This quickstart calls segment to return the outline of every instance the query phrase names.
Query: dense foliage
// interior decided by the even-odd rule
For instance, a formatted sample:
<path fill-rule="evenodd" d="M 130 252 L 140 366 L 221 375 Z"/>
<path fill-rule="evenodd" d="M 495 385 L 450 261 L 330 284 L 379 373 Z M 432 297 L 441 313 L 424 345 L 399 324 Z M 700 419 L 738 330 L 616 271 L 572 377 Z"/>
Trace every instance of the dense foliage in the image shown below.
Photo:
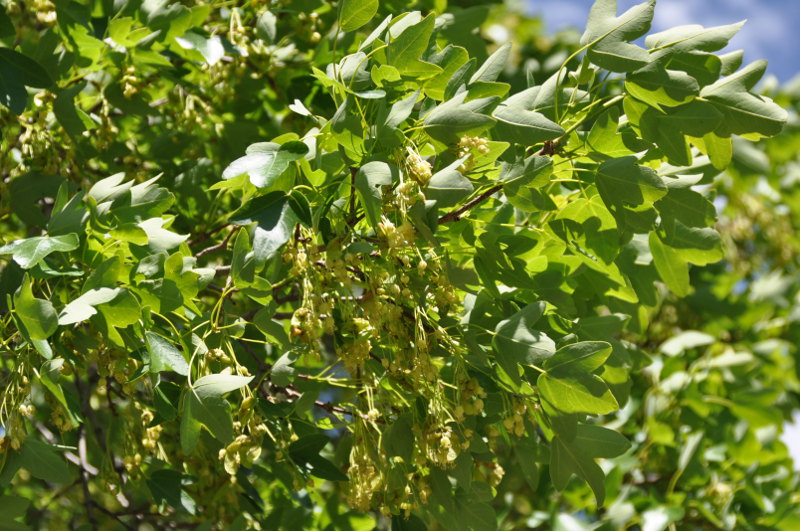
<path fill-rule="evenodd" d="M 372 0 L 176 3 L 159 0 L 3 0 L 0 12 L 0 230 L 0 355 L 1 363 L 0 516 L 3 528 L 137 528 L 141 525 L 230 529 L 619 528 L 796 528 L 800 523 L 799 477 L 779 435 L 799 403 L 797 366 L 800 185 L 797 120 L 766 96 L 751 92 L 765 71 L 764 60 L 742 66 L 743 52 L 717 54 L 741 26 L 686 26 L 649 35 L 654 0 L 617 14 L 616 0 L 596 0 L 583 35 L 540 36 L 538 25 L 504 8 L 467 2 Z M 798 108 L 800 92 L 790 87 L 771 95 L 784 107 Z"/>

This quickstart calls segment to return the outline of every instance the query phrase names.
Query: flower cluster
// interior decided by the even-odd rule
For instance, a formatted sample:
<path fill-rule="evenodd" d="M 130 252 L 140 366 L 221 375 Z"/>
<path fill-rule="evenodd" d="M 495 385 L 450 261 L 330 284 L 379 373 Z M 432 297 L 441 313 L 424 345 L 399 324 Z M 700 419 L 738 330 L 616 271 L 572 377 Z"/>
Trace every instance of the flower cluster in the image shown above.
<path fill-rule="evenodd" d="M 460 168 L 460 171 L 464 173 L 471 171 L 474 167 L 475 154 L 477 153 L 483 155 L 488 154 L 490 150 L 489 148 L 487 139 L 479 137 L 465 137 L 467 136 L 461 138 L 456 147 L 456 154 L 458 158 L 469 157 Z"/>
<path fill-rule="evenodd" d="M 420 155 L 409 147 L 408 150 L 408 154 L 405 160 L 408 175 L 417 182 L 422 185 L 426 185 L 432 176 L 432 167 L 430 163 L 420 157 Z"/>

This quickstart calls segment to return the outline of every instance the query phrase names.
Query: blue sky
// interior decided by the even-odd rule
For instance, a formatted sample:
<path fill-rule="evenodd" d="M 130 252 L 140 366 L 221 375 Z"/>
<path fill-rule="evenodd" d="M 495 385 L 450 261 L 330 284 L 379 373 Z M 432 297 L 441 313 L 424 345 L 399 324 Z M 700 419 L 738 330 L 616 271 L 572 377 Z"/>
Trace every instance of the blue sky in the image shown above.
<path fill-rule="evenodd" d="M 745 26 L 731 42 L 728 50 L 745 49 L 745 63 L 764 58 L 769 60 L 768 73 L 775 75 L 782 83 L 790 80 L 800 69 L 800 0 L 657 0 L 652 31 L 660 31 L 677 25 L 694 24 L 713 26 L 731 23 L 747 19 Z M 583 28 L 593 0 L 526 0 L 529 12 L 543 17 L 549 30 L 553 31 L 568 26 Z M 620 13 L 643 0 L 618 0 Z"/>

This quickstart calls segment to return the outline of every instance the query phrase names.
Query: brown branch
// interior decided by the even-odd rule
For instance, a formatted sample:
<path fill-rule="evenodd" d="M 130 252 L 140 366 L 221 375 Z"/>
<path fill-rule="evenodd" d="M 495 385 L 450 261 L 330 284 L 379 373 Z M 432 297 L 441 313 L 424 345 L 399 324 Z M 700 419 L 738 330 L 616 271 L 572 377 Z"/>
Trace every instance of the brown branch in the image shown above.
<path fill-rule="evenodd" d="M 502 189 L 504 185 L 500 184 L 492 187 L 471 201 L 459 208 L 444 215 L 439 218 L 438 223 L 441 224 L 457 221 L 461 219 L 461 216 L 480 203 L 484 201 Z"/>
<path fill-rule="evenodd" d="M 480 203 L 484 201 L 499 191 L 503 188 L 503 184 L 497 184 L 468 203 L 461 207 L 446 214 L 439 218 L 438 223 L 441 224 L 460 220 L 462 215 Z M 558 143 L 553 141 L 546 141 L 543 147 L 537 154 L 541 156 L 547 156 L 555 154 L 558 150 Z"/>
<path fill-rule="evenodd" d="M 337 406 L 329 402 L 323 402 L 315 399 L 314 405 L 326 411 L 333 416 L 333 413 L 345 414 L 350 416 L 354 416 L 354 413 L 348 409 Z M 298 400 L 302 395 L 300 392 L 290 388 L 280 388 L 284 393 Z"/>
<path fill-rule="evenodd" d="M 201 250 L 196 253 L 195 257 L 198 258 L 217 251 L 225 249 L 229 241 L 235 232 L 236 233 L 240 227 L 234 227 L 226 236 L 223 241 L 217 244 Z"/>

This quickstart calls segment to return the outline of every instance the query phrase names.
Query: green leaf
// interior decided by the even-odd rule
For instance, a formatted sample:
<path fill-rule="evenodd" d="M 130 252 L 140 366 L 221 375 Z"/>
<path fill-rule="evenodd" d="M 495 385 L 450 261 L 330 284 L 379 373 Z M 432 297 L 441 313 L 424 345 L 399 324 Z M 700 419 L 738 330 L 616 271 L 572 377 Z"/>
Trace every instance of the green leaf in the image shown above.
<path fill-rule="evenodd" d="M 77 426 L 81 420 L 80 416 L 77 412 L 75 401 L 68 399 L 68 395 L 64 393 L 64 388 L 58 383 L 61 379 L 61 370 L 65 361 L 62 357 L 46 361 L 42 366 L 40 370 L 41 382 L 52 394 L 56 398 L 70 418 L 73 426 Z"/>
<path fill-rule="evenodd" d="M 620 248 L 619 233 L 615 219 L 603 203 L 599 196 L 595 195 L 588 199 L 584 198 L 579 198 L 569 203 L 560 210 L 551 224 L 556 232 L 568 243 L 578 242 L 586 249 L 590 250 L 607 264 L 611 264 L 619 252 Z M 556 224 L 558 220 L 564 220 L 564 228 L 560 230 Z"/>
<path fill-rule="evenodd" d="M 703 145 L 701 148 L 708 156 L 713 166 L 718 170 L 724 170 L 731 162 L 733 154 L 733 146 L 731 137 L 720 137 L 713 133 L 709 133 L 703 136 Z"/>
<path fill-rule="evenodd" d="M 270 380 L 276 385 L 284 387 L 290 385 L 296 371 L 292 365 L 297 361 L 297 355 L 290 351 L 282 355 L 273 365 L 270 374 Z"/>
<path fill-rule="evenodd" d="M 426 131 L 434 138 L 446 143 L 456 142 L 460 134 L 470 131 L 478 131 L 486 128 L 495 122 L 494 118 L 482 113 L 482 111 L 487 111 L 499 100 L 495 97 L 487 98 L 480 98 L 466 102 L 467 92 L 462 92 L 435 107 L 424 120 Z"/>
<path fill-rule="evenodd" d="M 639 165 L 635 157 L 630 156 L 605 161 L 597 169 L 597 186 L 601 196 L 607 205 L 613 205 L 622 203 L 635 206 L 656 201 L 665 195 L 667 191 L 666 185 L 654 170 L 648 167 Z"/>
<path fill-rule="evenodd" d="M 176 471 L 167 469 L 162 469 L 154 472 L 147 478 L 146 482 L 156 504 L 160 506 L 166 504 L 175 509 L 184 511 L 192 515 L 196 514 L 196 503 L 182 487 L 182 477 L 180 473 Z"/>
<path fill-rule="evenodd" d="M 189 375 L 189 366 L 183 354 L 169 342 L 165 339 L 151 331 L 145 331 L 146 344 L 150 357 L 150 373 L 157 373 L 171 370 L 183 376 Z"/>
<path fill-rule="evenodd" d="M 458 169 L 466 160 L 467 157 L 462 157 L 436 173 L 431 178 L 428 183 L 426 190 L 426 197 L 437 202 L 437 207 L 444 207 L 453 206 L 472 193 L 474 189 L 472 184 Z"/>
<path fill-rule="evenodd" d="M 34 298 L 30 281 L 27 275 L 23 279 L 21 284 L 14 296 L 14 306 L 16 315 L 22 322 L 32 340 L 42 340 L 46 339 L 56 331 L 58 327 L 58 316 L 51 302 L 47 300 Z"/>
<path fill-rule="evenodd" d="M 28 436 L 20 451 L 21 465 L 34 477 L 50 482 L 67 485 L 72 481 L 72 475 L 69 470 L 65 461 L 55 450 L 52 446 L 32 438 Z"/>
<path fill-rule="evenodd" d="M 538 365 L 555 353 L 555 344 L 547 335 L 534 329 L 533 326 L 542 316 L 546 306 L 544 302 L 536 302 L 527 306 L 509 318 L 501 321 L 497 324 L 492 342 L 497 360 L 501 367 L 518 385 L 521 381 L 517 364 L 528 365 Z"/>
<path fill-rule="evenodd" d="M 583 424 L 579 424 L 577 428 L 575 439 L 573 444 L 577 447 L 582 448 L 584 452 L 592 457 L 599 458 L 612 458 L 623 454 L 631 447 L 631 443 L 621 434 L 613 430 L 597 425 Z"/>
<path fill-rule="evenodd" d="M 86 82 L 81 82 L 60 91 L 53 103 L 53 110 L 56 117 L 61 125 L 71 138 L 76 139 L 83 132 L 94 127 L 94 124 L 88 114 L 75 104 L 75 98 L 82 92 L 86 85 Z"/>
<path fill-rule="evenodd" d="M 685 135 L 690 135 L 694 137 L 701 137 L 714 131 L 723 120 L 723 115 L 710 103 L 699 101 L 694 101 L 685 105 L 670 109 L 667 114 L 651 109 L 644 112 L 639 120 L 643 139 L 654 142 L 669 158 L 672 163 L 681 166 L 687 166 L 691 164 L 691 156 Z M 702 142 L 692 141 L 697 144 Z"/>
<path fill-rule="evenodd" d="M 660 345 L 659 350 L 668 356 L 672 357 L 677 356 L 689 350 L 710 345 L 716 342 L 716 337 L 702 332 L 691 330 L 684 330 L 665 341 Z"/>
<path fill-rule="evenodd" d="M 540 113 L 528 108 L 526 99 L 511 97 L 496 108 L 492 115 L 497 120 L 493 135 L 495 139 L 530 146 L 559 137 L 565 133 L 563 128 Z"/>
<path fill-rule="evenodd" d="M 690 282 L 687 262 L 682 259 L 676 251 L 662 242 L 660 237 L 653 231 L 649 237 L 649 245 L 653 258 L 653 262 L 661 278 L 668 287 L 678 296 L 687 296 L 690 292 Z"/>
<path fill-rule="evenodd" d="M 16 241 L 0 247 L 0 255 L 7 254 L 11 254 L 14 261 L 24 269 L 30 269 L 36 266 L 46 257 L 55 252 L 68 252 L 77 249 L 79 245 L 79 239 L 77 234 L 69 234 L 60 236 L 45 236 L 33 237 Z"/>
<path fill-rule="evenodd" d="M 553 161 L 549 156 L 531 155 L 522 162 L 508 163 L 503 164 L 498 180 L 505 184 L 504 189 L 508 192 L 512 191 L 516 192 L 521 186 L 541 187 L 547 184 L 553 172 Z"/>
<path fill-rule="evenodd" d="M 12 71 L 19 82 L 26 86 L 37 88 L 49 88 L 53 83 L 53 81 L 48 73 L 40 64 L 29 57 L 13 50 L 9 48 L 0 47 L 0 65 L 5 72 Z"/>
<path fill-rule="evenodd" d="M 422 519 L 412 513 L 407 516 L 403 515 L 393 515 L 391 522 L 391 531 L 426 531 L 429 529 Z"/>
<path fill-rule="evenodd" d="M 222 41 L 218 35 L 212 35 L 208 37 L 196 31 L 190 30 L 179 37 L 175 37 L 175 41 L 184 49 L 197 51 L 205 60 L 208 65 L 214 65 L 218 63 L 225 54 L 225 50 Z"/>
<path fill-rule="evenodd" d="M 184 415 L 189 415 L 190 419 L 187 423 L 187 446 L 193 448 L 199 434 L 198 423 L 206 427 L 211 434 L 219 441 L 227 445 L 233 440 L 233 421 L 229 403 L 222 397 L 215 395 L 207 395 L 199 396 L 191 391 L 187 396 L 187 401 Z M 182 445 L 183 443 L 183 432 L 182 434 Z"/>
<path fill-rule="evenodd" d="M 287 195 L 280 192 L 275 192 L 256 198 L 250 201 L 232 215 L 231 222 L 240 225 L 245 225 L 255 222 L 257 223 L 253 239 L 253 251 L 257 261 L 263 264 L 265 260 L 272 258 L 277 252 L 290 238 L 296 224 L 300 222 L 300 218 L 289 200 Z"/>
<path fill-rule="evenodd" d="M 388 45 L 386 49 L 386 56 L 387 64 L 396 67 L 401 74 L 410 74 L 419 68 L 419 64 L 423 62 L 418 60 L 426 50 L 435 25 L 435 16 L 430 14 L 416 24 L 406 28 L 392 41 Z M 437 67 L 436 74 L 440 71 Z"/>
<path fill-rule="evenodd" d="M 153 388 L 153 404 L 157 412 L 163 419 L 171 421 L 176 419 L 177 415 L 180 397 L 180 387 L 172 382 L 162 381 Z"/>
<path fill-rule="evenodd" d="M 254 378 L 251 376 L 243 376 L 227 374 L 213 374 L 202 377 L 195 381 L 192 387 L 192 392 L 201 398 L 212 397 L 220 397 L 225 394 L 241 388 L 247 385 Z"/>
<path fill-rule="evenodd" d="M 344 482 L 349 481 L 349 477 L 345 474 L 333 463 L 327 459 L 320 456 L 315 456 L 308 461 L 309 469 L 309 473 L 317 477 L 331 481 L 340 481 Z"/>
<path fill-rule="evenodd" d="M 715 132 L 720 136 L 727 137 L 733 134 L 757 134 L 765 136 L 773 136 L 781 132 L 788 116 L 787 112 L 768 98 L 764 96 L 758 96 L 749 92 L 764 74 L 767 64 L 766 60 L 759 60 L 752 63 L 737 73 L 721 79 L 712 85 L 702 89 L 700 96 L 713 103 L 724 116 L 724 120 Z"/>
<path fill-rule="evenodd" d="M 537 462 L 539 456 L 539 452 L 536 445 L 528 442 L 520 441 L 514 447 L 514 451 L 517 464 L 523 476 L 530 487 L 535 490 L 538 488 L 540 474 Z"/>
<path fill-rule="evenodd" d="M 363 165 L 358 171 L 355 177 L 355 186 L 365 210 L 366 217 L 369 223 L 374 228 L 376 229 L 381 216 L 381 207 L 383 200 L 382 186 L 392 185 L 393 180 L 393 176 L 397 171 L 383 161 L 372 161 Z"/>
<path fill-rule="evenodd" d="M 408 414 L 400 416 L 386 428 L 383 439 L 384 447 L 388 456 L 397 456 L 402 457 L 405 462 L 411 462 L 413 454 L 415 437 L 414 438 L 413 426 Z"/>
<path fill-rule="evenodd" d="M 477 501 L 471 497 L 463 496 L 457 496 L 455 502 L 455 514 L 457 519 L 460 523 L 462 529 L 469 529 L 475 531 L 495 531 L 497 528 L 497 517 L 494 510 L 489 504 Z"/>
<path fill-rule="evenodd" d="M 601 415 L 607 414 L 619 409 L 619 405 L 605 382 L 598 376 L 587 373 L 579 368 L 569 367 L 553 373 L 543 373 L 538 377 L 537 386 L 542 396 L 559 411 L 566 413 L 577 413 Z"/>
<path fill-rule="evenodd" d="M 700 51 L 707 52 L 714 52 L 720 50 L 726 46 L 731 38 L 738 33 L 744 24 L 744 21 L 732 24 L 707 28 L 694 24 L 674 27 L 661 32 L 649 35 L 645 40 L 645 46 L 651 50 L 662 50 L 667 49 L 669 53 L 679 53 Z"/>
<path fill-rule="evenodd" d="M 396 128 L 406 120 L 408 119 L 412 112 L 415 105 L 419 98 L 419 91 L 415 91 L 404 98 L 394 103 L 383 125 L 390 128 Z"/>
<path fill-rule="evenodd" d="M 8 16 L 4 9 L 0 9 L 0 39 L 5 39 L 9 37 L 14 37 L 16 33 L 13 22 L 11 20 Z"/>
<path fill-rule="evenodd" d="M 588 483 L 595 495 L 598 505 L 603 505 L 605 497 L 605 479 L 602 469 L 595 463 L 594 458 L 603 457 L 614 457 L 623 453 L 630 447 L 630 443 L 621 435 L 611 430 L 598 426 L 580 424 L 577 428 L 576 436 L 571 442 L 557 435 L 552 441 L 550 467 L 551 478 L 556 489 L 561 490 L 565 488 L 570 477 L 574 474 L 583 479 Z"/>
<path fill-rule="evenodd" d="M 495 52 L 490 55 L 472 76 L 469 81 L 470 84 L 481 82 L 494 82 L 503 72 L 507 64 L 511 49 L 511 43 L 509 42 L 499 47 Z"/>
<path fill-rule="evenodd" d="M 702 228 L 688 227 L 676 219 L 674 222 L 666 226 L 663 242 L 678 252 L 683 259 L 693 264 L 701 266 L 720 261 L 724 256 L 720 234 L 715 229 L 708 227 Z"/>
<path fill-rule="evenodd" d="M 700 137 L 715 130 L 723 119 L 723 115 L 710 103 L 699 101 L 692 102 L 670 110 L 667 114 L 660 114 L 658 120 L 661 125 L 672 128 L 684 134 L 696 137 Z"/>
<path fill-rule="evenodd" d="M 630 43 L 649 31 L 654 12 L 655 0 L 650 0 L 632 7 L 617 17 L 617 0 L 596 0 L 590 11 L 585 31 L 579 43 L 588 50 L 587 54 L 593 64 L 614 72 L 629 72 L 642 67 L 649 62 L 649 55 L 646 50 Z"/>
<path fill-rule="evenodd" d="M 123 328 L 138 322 L 142 315 L 142 311 L 139 302 L 129 289 L 121 288 L 120 293 L 112 300 L 99 306 L 98 308 L 108 324 L 112 326 Z"/>
<path fill-rule="evenodd" d="M 192 454 L 198 442 L 201 429 L 202 426 L 192 411 L 192 404 L 198 400 L 192 392 L 188 392 L 183 395 L 183 408 L 180 427 L 180 438 L 181 450 L 187 455 Z"/>
<path fill-rule="evenodd" d="M 625 89 L 631 95 L 657 109 L 662 110 L 662 106 L 676 106 L 689 102 L 700 93 L 700 86 L 696 79 L 685 72 L 665 69 L 661 63 L 653 63 L 626 76 Z"/>
<path fill-rule="evenodd" d="M 589 373 L 594 371 L 602 366 L 611 354 L 611 345 L 603 341 L 586 341 L 571 344 L 561 348 L 551 357 L 544 361 L 544 369 L 549 373 L 553 375 L 557 374 L 561 372 L 578 371 Z"/>
<path fill-rule="evenodd" d="M 179 245 L 188 239 L 189 235 L 181 235 L 164 228 L 170 221 L 160 217 L 155 217 L 139 222 L 138 225 L 146 234 L 149 248 L 155 253 L 163 253 Z"/>
<path fill-rule="evenodd" d="M 278 177 L 288 168 L 291 162 L 302 158 L 308 153 L 309 149 L 305 143 L 298 141 L 291 141 L 281 145 L 270 142 L 254 144 L 247 148 L 247 155 L 235 160 L 223 171 L 222 178 L 226 180 L 234 178 L 246 173 L 251 183 L 264 191 L 270 191 L 277 181 Z"/>
<path fill-rule="evenodd" d="M 342 0 L 339 13 L 339 25 L 342 31 L 348 32 L 357 30 L 372 20 L 376 13 L 379 5 L 378 0 Z"/>
<path fill-rule="evenodd" d="M 30 500 L 19 496 L 11 495 L 0 496 L 0 521 L 6 524 L 25 515 L 30 504 Z"/>
<path fill-rule="evenodd" d="M 631 155 L 631 151 L 625 144 L 622 137 L 618 132 L 620 114 L 618 107 L 612 107 L 599 116 L 592 126 L 590 131 L 586 138 L 586 143 L 591 151 L 601 153 L 610 157 L 620 157 Z"/>
<path fill-rule="evenodd" d="M 694 78 L 702 88 L 715 82 L 719 79 L 722 68 L 722 62 L 720 58 L 712 54 L 700 53 L 679 53 L 670 55 L 666 67 L 672 70 L 679 70 L 685 72 Z"/>
<path fill-rule="evenodd" d="M 315 433 L 306 435 L 291 443 L 288 448 L 289 454 L 293 461 L 301 465 L 306 463 L 318 456 L 321 451 L 330 441 L 328 437 L 321 433 Z"/>
<path fill-rule="evenodd" d="M 97 313 L 96 306 L 108 303 L 114 300 L 121 292 L 121 288 L 103 288 L 91 289 L 81 295 L 66 305 L 59 314 L 58 324 L 63 325 L 68 325 L 84 321 Z"/>
<path fill-rule="evenodd" d="M 431 55 L 428 59 L 430 62 L 442 68 L 442 72 L 430 79 L 426 82 L 423 89 L 426 95 L 431 98 L 437 100 L 441 100 L 445 99 L 445 90 L 449 82 L 454 78 L 456 74 L 469 60 L 469 54 L 464 48 L 448 44 L 441 52 Z"/>
<path fill-rule="evenodd" d="M 711 226 L 716 220 L 716 210 L 713 204 L 700 194 L 688 188 L 670 188 L 668 194 L 657 202 L 656 207 L 661 215 L 664 223 L 669 224 L 671 220 L 677 220 L 687 226 L 701 228 Z"/>

